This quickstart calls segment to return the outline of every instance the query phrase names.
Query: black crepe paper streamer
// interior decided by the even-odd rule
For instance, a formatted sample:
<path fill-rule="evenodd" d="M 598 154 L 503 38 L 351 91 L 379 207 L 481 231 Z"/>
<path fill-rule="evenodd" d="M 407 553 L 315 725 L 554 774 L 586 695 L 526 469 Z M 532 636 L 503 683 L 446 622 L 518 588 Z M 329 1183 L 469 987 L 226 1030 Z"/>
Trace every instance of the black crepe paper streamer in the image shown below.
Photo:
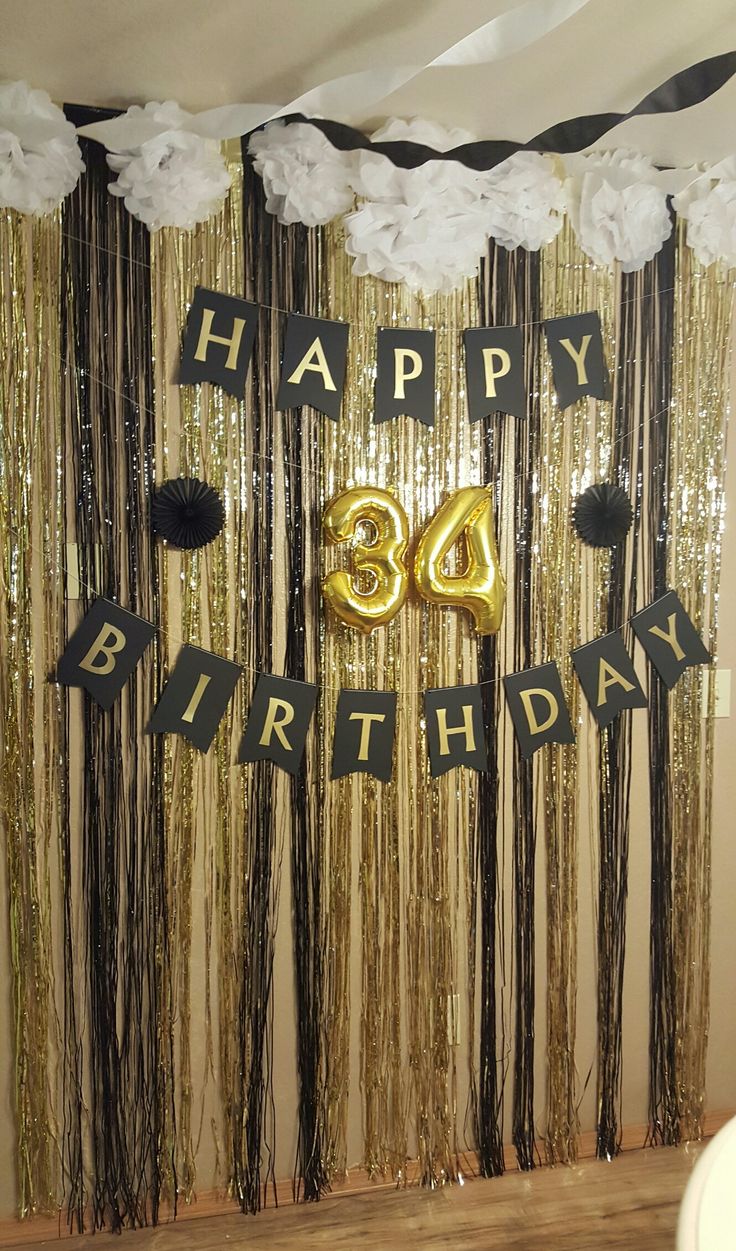
<path fill-rule="evenodd" d="M 353 127 L 331 120 L 315 118 L 296 113 L 284 117 L 283 121 L 308 123 L 321 131 L 334 147 L 341 151 L 371 151 L 387 156 L 395 166 L 405 169 L 417 168 L 430 161 L 453 161 L 475 170 L 490 170 L 520 151 L 571 153 L 582 151 L 599 140 L 612 129 L 634 116 L 682 111 L 707 99 L 722 87 L 736 72 L 736 50 L 709 58 L 686 68 L 655 88 L 628 112 L 580 116 L 554 125 L 525 142 L 509 140 L 478 140 L 443 151 L 409 140 L 373 142 Z"/>
<path fill-rule="evenodd" d="M 599 548 L 614 547 L 626 537 L 632 525 L 633 513 L 628 495 L 618 486 L 608 483 L 600 483 L 591 486 L 579 496 L 573 507 L 573 525 L 580 538 L 589 546 Z"/>
<path fill-rule="evenodd" d="M 166 482 L 156 491 L 151 508 L 151 522 L 155 531 L 172 545 L 180 549 L 188 550 L 200 548 L 213 541 L 223 529 L 225 517 L 223 504 L 215 489 L 195 478 L 181 477 Z"/>

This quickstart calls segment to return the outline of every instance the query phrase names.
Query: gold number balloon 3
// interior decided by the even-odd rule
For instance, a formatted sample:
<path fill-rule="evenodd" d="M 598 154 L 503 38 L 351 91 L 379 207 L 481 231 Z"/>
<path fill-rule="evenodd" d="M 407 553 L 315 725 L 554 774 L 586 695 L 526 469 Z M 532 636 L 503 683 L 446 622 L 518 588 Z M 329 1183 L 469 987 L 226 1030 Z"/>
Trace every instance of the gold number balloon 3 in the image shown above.
<path fill-rule="evenodd" d="M 505 582 L 500 569 L 493 522 L 493 502 L 491 488 L 483 486 L 458 489 L 441 507 L 423 532 L 416 550 L 414 564 L 415 583 L 421 595 L 432 603 L 460 605 L 468 609 L 473 616 L 477 632 L 481 634 L 493 634 L 499 630 L 503 619 L 506 591 Z M 465 539 L 467 558 L 463 571 L 452 575 L 445 573 L 443 567 L 449 553 L 461 537 Z"/>
<path fill-rule="evenodd" d="M 367 634 L 390 621 L 402 607 L 406 597 L 408 585 L 408 573 L 404 559 L 408 542 L 408 520 L 402 506 L 387 490 L 366 486 L 346 489 L 329 503 L 323 516 L 323 527 L 329 539 L 336 544 L 353 540 L 351 571 L 337 570 L 327 574 L 322 583 L 324 598 L 339 617 L 349 625 Z M 361 539 L 355 542 L 357 526 L 369 522 L 375 534 L 371 542 Z M 356 574 L 366 574 L 372 577 L 373 585 L 369 590 L 361 590 L 356 584 Z"/>

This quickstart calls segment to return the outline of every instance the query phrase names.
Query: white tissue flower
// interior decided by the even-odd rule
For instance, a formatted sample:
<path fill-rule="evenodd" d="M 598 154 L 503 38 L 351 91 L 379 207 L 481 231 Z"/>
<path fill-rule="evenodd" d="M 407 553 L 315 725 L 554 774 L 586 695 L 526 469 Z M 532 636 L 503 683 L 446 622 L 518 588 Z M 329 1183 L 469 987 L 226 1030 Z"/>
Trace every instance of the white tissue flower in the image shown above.
<path fill-rule="evenodd" d="M 568 176 L 566 189 L 569 213 L 581 248 L 597 265 L 608 266 L 618 260 L 624 272 L 633 272 L 642 268 L 659 250 L 673 228 L 662 180 L 648 157 L 623 151 L 611 153 L 575 156 L 564 158 Z"/>
<path fill-rule="evenodd" d="M 166 128 L 137 147 L 116 154 L 108 153 L 107 160 L 110 168 L 118 174 L 117 180 L 108 186 L 112 194 L 123 197 L 127 209 L 153 231 L 165 226 L 192 229 L 196 224 L 207 220 L 220 210 L 231 181 L 218 141 L 203 138 L 186 129 L 190 116 L 170 101 L 163 104 L 151 102 L 142 111 L 137 105 L 128 110 L 128 116 L 146 113 Z"/>
<path fill-rule="evenodd" d="M 84 167 L 74 127 L 44 91 L 32 90 L 24 81 L 0 85 L 0 207 L 9 207 L 23 213 L 42 215 L 52 212 L 76 186 Z"/>
<path fill-rule="evenodd" d="M 698 177 L 696 170 L 692 171 L 694 181 L 674 198 L 674 206 L 679 215 L 687 221 L 686 239 L 699 261 L 706 266 L 720 260 L 728 266 L 736 266 L 736 157 L 719 165 L 717 179 L 708 176 L 708 172 Z"/>
<path fill-rule="evenodd" d="M 285 123 L 277 119 L 250 137 L 248 149 L 254 160 L 254 167 L 263 180 L 267 210 L 287 225 L 300 222 L 308 226 L 322 226 L 352 208 L 354 197 L 351 185 L 353 154 L 338 151 L 317 128 L 306 123 Z"/>

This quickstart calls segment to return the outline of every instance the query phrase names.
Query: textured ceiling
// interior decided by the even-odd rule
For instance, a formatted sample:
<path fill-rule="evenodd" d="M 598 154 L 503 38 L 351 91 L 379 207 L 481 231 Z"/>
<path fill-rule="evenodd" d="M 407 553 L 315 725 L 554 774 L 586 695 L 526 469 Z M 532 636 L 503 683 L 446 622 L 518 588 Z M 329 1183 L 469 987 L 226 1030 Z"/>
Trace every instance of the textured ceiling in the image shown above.
<path fill-rule="evenodd" d="M 476 27 L 515 4 L 508 0 L 195 0 L 0 0 L 0 80 L 21 78 L 48 91 L 59 102 L 115 106 L 171 98 L 192 111 L 234 101 L 285 103 L 328 78 L 390 64 L 426 62 Z M 359 102 L 339 119 L 367 127 L 384 116 L 418 114 L 471 129 L 478 137 L 526 139 L 551 124 L 582 113 L 625 109 L 674 72 L 697 60 L 736 47 L 736 5 L 733 0 L 590 0 L 584 9 L 535 45 L 490 66 L 428 71 L 378 106 L 362 111 Z M 736 82 L 709 101 L 679 116 L 634 119 L 607 138 L 607 146 L 637 145 L 662 162 L 712 160 L 736 151 Z"/>

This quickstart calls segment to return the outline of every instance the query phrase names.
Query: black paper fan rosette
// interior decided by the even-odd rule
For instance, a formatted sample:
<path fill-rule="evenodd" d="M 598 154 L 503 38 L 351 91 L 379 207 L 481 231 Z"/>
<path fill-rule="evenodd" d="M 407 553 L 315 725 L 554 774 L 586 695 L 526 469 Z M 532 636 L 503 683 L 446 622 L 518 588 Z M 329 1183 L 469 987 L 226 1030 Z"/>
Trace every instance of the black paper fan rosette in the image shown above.
<path fill-rule="evenodd" d="M 620 487 L 607 483 L 601 483 L 590 486 L 579 496 L 573 507 L 573 526 L 583 542 L 592 547 L 602 548 L 615 546 L 625 538 L 631 526 L 633 517 L 631 504 L 628 496 Z"/>
<path fill-rule="evenodd" d="M 196 478 L 181 477 L 164 482 L 154 495 L 151 508 L 151 522 L 153 530 L 175 547 L 188 550 L 203 547 L 212 541 L 223 529 L 225 517 L 223 505 L 216 490 Z"/>

